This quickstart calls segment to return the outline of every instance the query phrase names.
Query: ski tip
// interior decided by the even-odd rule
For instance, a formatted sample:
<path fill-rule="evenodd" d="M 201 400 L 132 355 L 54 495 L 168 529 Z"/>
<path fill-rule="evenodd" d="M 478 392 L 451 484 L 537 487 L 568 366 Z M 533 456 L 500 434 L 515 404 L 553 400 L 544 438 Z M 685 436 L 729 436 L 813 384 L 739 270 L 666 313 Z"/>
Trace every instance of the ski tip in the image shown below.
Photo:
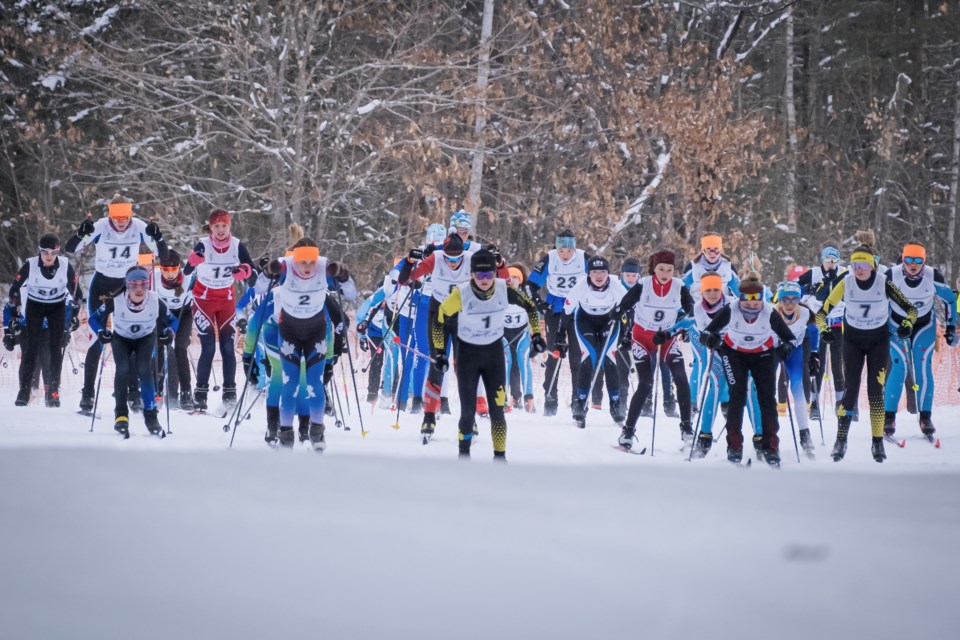
<path fill-rule="evenodd" d="M 747 467 L 751 467 L 752 463 L 752 458 L 748 458 L 748 459 L 745 466 Z"/>
<path fill-rule="evenodd" d="M 645 454 L 647 450 L 645 446 L 639 453 L 639 455 L 643 455 Z"/>
<path fill-rule="evenodd" d="M 935 448 L 941 448 L 941 440 L 938 438 L 937 438 L 934 444 Z"/>
<path fill-rule="evenodd" d="M 904 439 L 899 442 L 897 446 L 900 448 L 904 448 L 906 444 L 906 440 Z"/>

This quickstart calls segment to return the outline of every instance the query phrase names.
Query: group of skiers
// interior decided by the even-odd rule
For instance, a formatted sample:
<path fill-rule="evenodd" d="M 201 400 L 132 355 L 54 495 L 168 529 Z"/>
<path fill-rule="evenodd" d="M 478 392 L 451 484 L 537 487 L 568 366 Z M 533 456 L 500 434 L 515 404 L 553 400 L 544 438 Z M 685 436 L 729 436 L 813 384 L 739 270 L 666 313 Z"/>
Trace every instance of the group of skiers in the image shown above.
<path fill-rule="evenodd" d="M 562 231 L 529 273 L 523 265 L 507 263 L 496 245 L 474 240 L 471 213 L 458 210 L 448 225 L 430 225 L 423 243 L 397 259 L 379 288 L 360 306 L 355 319 L 360 349 L 370 353 L 367 402 L 423 415 L 421 433 L 425 445 L 435 434 L 438 414 L 451 412 L 445 391 L 452 362 L 460 401 L 459 454 L 468 458 L 477 431 L 476 414 L 490 417 L 494 459 L 505 460 L 508 411 L 536 412 L 531 360 L 544 353 L 543 416 L 555 416 L 559 411 L 558 381 L 565 358 L 571 375 L 570 411 L 577 427 L 585 428 L 589 409 L 600 409 L 605 384 L 610 415 L 621 428 L 618 447 L 633 452 L 638 423 L 663 385 L 665 411 L 680 418 L 680 439 L 696 459 L 710 452 L 717 412 L 724 412 L 728 461 L 740 463 L 743 457 L 742 412 L 749 410 L 757 458 L 779 466 L 779 410 L 785 407 L 796 418 L 802 448 L 813 457 L 810 421 L 820 417 L 824 370 L 831 362 L 838 424 L 832 459 L 843 459 L 852 422 L 857 419 L 860 382 L 866 364 L 872 457 L 884 461 L 884 439 L 893 440 L 902 389 L 915 389 L 922 433 L 933 441 L 931 368 L 940 300 L 947 346 L 954 346 L 957 295 L 926 262 L 926 249 L 917 242 L 906 243 L 896 267 L 882 267 L 870 233 L 861 234 L 844 270 L 839 246 L 824 246 L 820 265 L 768 287 L 754 270 L 741 277 L 725 255 L 720 234 L 703 234 L 700 253 L 681 270 L 676 253 L 658 249 L 644 261 L 628 256 L 615 277 L 608 259 L 579 249 L 573 231 Z M 266 389 L 266 443 L 293 448 L 297 436 L 321 452 L 326 446 L 324 422 L 333 367 L 345 350 L 349 322 L 342 305 L 358 296 L 348 268 L 321 255 L 319 245 L 296 229 L 284 258 L 254 262 L 244 244 L 231 234 L 231 214 L 218 208 L 207 217 L 208 235 L 196 244 L 185 261 L 166 245 L 157 222 L 134 218 L 132 202 L 117 195 L 101 220 L 85 219 L 63 247 L 72 254 L 94 244 L 96 270 L 87 295 L 89 327 L 96 336 L 87 351 L 80 408 L 86 416 L 94 412 L 107 344 L 115 363 L 115 431 L 129 438 L 129 410 L 142 410 L 148 431 L 162 437 L 158 400 L 195 412 L 206 412 L 214 356 L 219 345 L 222 362 L 222 402 L 227 411 L 238 403 L 235 328 L 243 332 L 243 382 Z M 48 368 L 45 404 L 58 407 L 62 360 L 83 299 L 77 277 L 54 234 L 41 237 L 38 254 L 25 260 L 9 295 L 4 317 L 6 349 L 23 344 L 17 406 L 28 404 L 38 362 Z M 195 326 L 200 344 L 193 391 L 188 346 Z M 688 341 L 694 365 L 689 378 L 681 344 Z M 636 374 L 636 389 L 630 398 L 630 377 Z M 238 309 L 248 307 L 247 316 L 237 322 Z"/>

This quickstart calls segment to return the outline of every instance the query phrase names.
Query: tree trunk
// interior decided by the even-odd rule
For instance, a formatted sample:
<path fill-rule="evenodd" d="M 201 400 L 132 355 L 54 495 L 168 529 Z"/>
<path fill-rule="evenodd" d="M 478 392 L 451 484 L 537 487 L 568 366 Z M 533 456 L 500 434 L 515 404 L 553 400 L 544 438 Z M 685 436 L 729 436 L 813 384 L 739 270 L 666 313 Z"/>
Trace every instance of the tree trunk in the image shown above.
<path fill-rule="evenodd" d="M 484 132 L 487 122 L 487 110 L 486 99 L 490 68 L 489 59 L 490 59 L 492 27 L 494 8 L 494 0 L 485 0 L 481 34 L 479 62 L 476 87 L 476 109 L 474 127 L 474 145 L 470 180 L 467 198 L 464 204 L 465 208 L 475 214 L 474 229 L 476 233 L 479 220 L 479 211 L 481 200 L 481 192 L 485 152 Z"/>
<path fill-rule="evenodd" d="M 797 166 L 796 162 L 797 142 L 797 130 L 794 94 L 794 31 L 793 8 L 789 7 L 786 12 L 785 63 L 785 86 L 784 95 L 787 126 L 788 148 L 785 205 L 788 229 L 791 233 L 795 232 L 797 227 L 796 195 L 797 187 Z"/>
<path fill-rule="evenodd" d="M 950 190 L 949 201 L 949 218 L 947 238 L 949 243 L 948 247 L 951 256 L 950 267 L 951 265 L 950 276 L 951 281 L 958 276 L 958 263 L 960 263 L 960 255 L 956 250 L 956 227 L 958 208 L 958 183 L 960 183 L 960 80 L 956 85 L 953 146 Z"/>

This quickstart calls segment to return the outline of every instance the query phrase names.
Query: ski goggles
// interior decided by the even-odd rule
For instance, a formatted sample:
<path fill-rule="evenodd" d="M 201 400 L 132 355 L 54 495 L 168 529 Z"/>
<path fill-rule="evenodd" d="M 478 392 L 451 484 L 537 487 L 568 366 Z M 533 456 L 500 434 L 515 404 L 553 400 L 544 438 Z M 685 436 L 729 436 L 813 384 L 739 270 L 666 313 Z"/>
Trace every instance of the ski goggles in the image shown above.
<path fill-rule="evenodd" d="M 763 298 L 763 291 L 759 292 L 741 292 L 740 296 L 740 300 L 745 301 L 761 301 Z"/>
<path fill-rule="evenodd" d="M 904 264 L 917 265 L 922 265 L 925 263 L 925 259 L 921 257 L 903 257 L 902 259 Z"/>
<path fill-rule="evenodd" d="M 451 256 L 443 252 L 443 257 L 446 262 L 450 264 L 459 264 L 463 259 L 463 254 L 455 256 Z"/>
<path fill-rule="evenodd" d="M 800 297 L 792 293 L 778 295 L 778 301 L 789 304 L 795 304 L 799 303 Z"/>
<path fill-rule="evenodd" d="M 473 273 L 474 278 L 478 281 L 485 281 L 492 280 L 496 277 L 496 272 L 492 271 L 478 271 Z"/>
<path fill-rule="evenodd" d="M 851 267 L 856 270 L 869 270 L 873 269 L 873 262 L 857 261 L 851 263 Z"/>
<path fill-rule="evenodd" d="M 59 256 L 60 252 L 59 248 L 51 249 L 43 248 L 39 248 L 40 254 L 48 256 Z"/>
<path fill-rule="evenodd" d="M 160 269 L 162 274 L 168 276 L 175 275 L 179 273 L 181 267 L 179 265 L 167 266 L 162 266 L 161 264 Z"/>

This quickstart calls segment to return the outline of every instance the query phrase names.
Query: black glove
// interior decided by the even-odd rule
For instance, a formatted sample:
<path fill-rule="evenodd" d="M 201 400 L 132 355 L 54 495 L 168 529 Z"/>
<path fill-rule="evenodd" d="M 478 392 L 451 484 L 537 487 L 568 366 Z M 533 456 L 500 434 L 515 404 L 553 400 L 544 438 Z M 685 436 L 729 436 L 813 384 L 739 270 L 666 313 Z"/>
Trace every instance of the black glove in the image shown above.
<path fill-rule="evenodd" d="M 789 342 L 784 342 L 777 346 L 774 351 L 778 359 L 782 361 L 788 359 L 793 350 L 793 344 Z"/>
<path fill-rule="evenodd" d="M 531 357 L 546 351 L 547 347 L 545 340 L 540 333 L 534 333 L 531 338 Z"/>
<path fill-rule="evenodd" d="M 433 244 L 427 244 L 422 250 L 422 256 L 425 258 L 432 254 L 438 247 Z"/>
<path fill-rule="evenodd" d="M 627 350 L 632 349 L 632 343 L 633 339 L 632 334 L 632 327 L 624 331 L 620 336 L 618 344 L 619 349 L 623 350 Z"/>
<path fill-rule="evenodd" d="M 259 381 L 259 368 L 255 364 L 253 360 L 253 354 L 248 354 L 244 353 L 242 357 L 242 363 L 244 374 L 251 384 L 257 385 Z"/>
<path fill-rule="evenodd" d="M 422 260 L 424 256 L 423 251 L 419 248 L 415 248 L 410 251 L 408 255 L 408 259 L 412 261 L 418 261 Z"/>
<path fill-rule="evenodd" d="M 346 266 L 340 263 L 333 262 L 328 266 L 328 273 L 336 282 L 345 283 L 350 279 L 350 273 Z"/>
<path fill-rule="evenodd" d="M 897 327 L 896 333 L 898 337 L 902 339 L 908 339 L 912 335 L 913 329 L 913 324 L 905 320 Z"/>
<path fill-rule="evenodd" d="M 79 307 L 74 307 L 71 315 L 69 327 L 69 331 L 73 332 L 79 329 L 80 324 L 79 317 Z"/>
<path fill-rule="evenodd" d="M 271 262 L 269 257 L 263 256 L 258 260 L 257 265 L 257 269 L 262 272 L 266 271 L 268 266 Z"/>
<path fill-rule="evenodd" d="M 722 343 L 720 336 L 715 333 L 708 331 L 703 331 L 700 335 L 700 340 L 701 344 L 709 349 L 716 350 Z"/>
<path fill-rule="evenodd" d="M 356 330 L 358 334 L 362 335 L 366 333 L 368 326 L 368 322 L 365 320 L 358 323 L 356 327 Z"/>
<path fill-rule="evenodd" d="M 442 374 L 446 372 L 449 368 L 449 364 L 447 356 L 443 353 L 439 353 L 433 358 L 432 367 L 437 371 Z"/>
<path fill-rule="evenodd" d="M 671 334 L 667 331 L 662 329 L 657 331 L 654 335 L 652 339 L 654 345 L 661 345 L 671 338 Z"/>
<path fill-rule="evenodd" d="M 358 337 L 358 345 L 361 351 L 366 352 L 369 350 L 369 346 L 367 337 L 365 333 L 360 333 Z"/>
<path fill-rule="evenodd" d="M 237 322 L 236 326 L 237 330 L 240 334 L 246 334 L 248 327 L 248 318 L 240 318 Z"/>
<path fill-rule="evenodd" d="M 267 378 L 270 378 L 272 374 L 272 367 L 270 361 L 268 357 L 264 356 L 261 360 L 260 363 Z"/>
<path fill-rule="evenodd" d="M 502 256 L 496 244 L 491 243 L 485 247 L 488 252 L 492 254 L 495 259 L 496 264 L 499 266 L 503 261 Z"/>
<path fill-rule="evenodd" d="M 820 361 L 818 353 L 810 353 L 808 363 L 808 372 L 809 376 L 815 378 L 819 376 L 820 366 Z"/>
<path fill-rule="evenodd" d="M 332 380 L 334 371 L 333 370 L 333 363 L 328 361 L 325 365 L 324 370 L 323 376 L 323 380 L 324 386 Z"/>
<path fill-rule="evenodd" d="M 611 319 L 616 318 L 622 315 L 623 310 L 619 304 L 615 304 L 611 310 L 610 315 Z"/>
<path fill-rule="evenodd" d="M 109 344 L 111 342 L 113 334 L 110 330 L 105 329 L 98 332 L 98 339 L 101 343 L 103 345 Z"/>
<path fill-rule="evenodd" d="M 535 302 L 538 312 L 545 315 L 552 311 L 553 308 L 551 304 L 542 299 L 535 295 L 532 300 Z"/>
<path fill-rule="evenodd" d="M 151 238 L 156 242 L 160 242 L 162 239 L 162 234 L 158 225 L 156 222 L 151 220 L 146 226 L 145 231 L 146 235 Z"/>
<path fill-rule="evenodd" d="M 76 235 L 80 238 L 93 234 L 95 230 L 94 223 L 92 219 L 88 217 L 82 221 L 77 230 Z"/>
<path fill-rule="evenodd" d="M 680 342 L 684 342 L 689 343 L 689 336 L 688 332 L 686 330 L 682 331 L 678 334 Z"/>
<path fill-rule="evenodd" d="M 418 290 L 422 289 L 423 285 L 422 281 L 416 280 L 410 280 L 407 285 L 408 286 L 412 289 L 414 290 Z"/>
<path fill-rule="evenodd" d="M 835 337 L 832 331 L 828 329 L 827 331 L 820 333 L 820 338 L 822 342 L 829 344 L 833 343 L 835 341 Z"/>
<path fill-rule="evenodd" d="M 944 338 L 947 345 L 953 347 L 957 342 L 957 336 L 956 331 L 954 326 L 947 326 L 945 330 Z"/>
<path fill-rule="evenodd" d="M 9 351 L 13 351 L 15 347 L 17 342 L 14 334 L 7 330 L 3 336 L 3 346 Z"/>
<path fill-rule="evenodd" d="M 167 327 L 163 331 L 158 333 L 157 339 L 157 343 L 162 346 L 168 346 L 173 343 L 174 333 L 171 328 Z"/>
<path fill-rule="evenodd" d="M 551 350 L 555 356 L 561 359 L 565 357 L 568 349 L 568 345 L 566 344 L 565 340 L 561 339 L 555 339 L 553 346 Z"/>

